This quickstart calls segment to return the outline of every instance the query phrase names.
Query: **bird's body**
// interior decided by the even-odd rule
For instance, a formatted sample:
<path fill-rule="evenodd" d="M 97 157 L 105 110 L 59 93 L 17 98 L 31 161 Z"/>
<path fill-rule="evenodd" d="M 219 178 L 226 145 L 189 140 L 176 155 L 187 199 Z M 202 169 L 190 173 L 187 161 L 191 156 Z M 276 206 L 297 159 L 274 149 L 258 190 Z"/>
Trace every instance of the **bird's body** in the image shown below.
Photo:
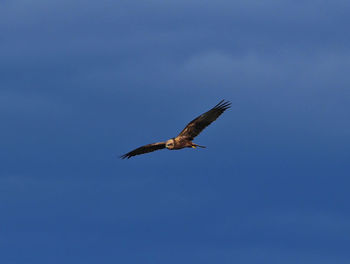
<path fill-rule="evenodd" d="M 173 138 L 166 141 L 166 148 L 170 150 L 176 150 L 181 149 L 186 147 L 190 147 L 192 146 L 191 143 L 193 143 L 189 141 L 182 137 L 175 137 L 177 138 Z"/>
<path fill-rule="evenodd" d="M 177 150 L 185 148 L 194 148 L 198 147 L 205 148 L 204 146 L 201 146 L 194 143 L 192 141 L 199 133 L 214 121 L 227 109 L 230 107 L 231 103 L 223 100 L 210 110 L 194 119 L 182 130 L 178 136 L 170 139 L 165 142 L 160 142 L 146 145 L 138 148 L 132 151 L 121 156 L 121 158 L 129 158 L 133 156 L 143 154 L 157 150 L 166 148 L 170 150 Z"/>
<path fill-rule="evenodd" d="M 200 147 L 204 148 L 206 147 L 202 146 L 196 144 L 191 141 L 190 141 L 185 137 L 175 137 L 177 138 L 173 138 L 166 141 L 166 148 L 170 150 L 177 150 L 182 149 L 187 147 L 189 148 L 193 147 L 192 148 Z"/>

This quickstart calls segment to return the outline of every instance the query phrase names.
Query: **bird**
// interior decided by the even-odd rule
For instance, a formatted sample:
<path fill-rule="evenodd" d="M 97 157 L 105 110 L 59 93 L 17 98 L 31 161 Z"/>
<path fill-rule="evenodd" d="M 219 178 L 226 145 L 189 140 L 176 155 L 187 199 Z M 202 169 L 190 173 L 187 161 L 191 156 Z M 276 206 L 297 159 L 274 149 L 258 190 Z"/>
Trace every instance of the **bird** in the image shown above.
<path fill-rule="evenodd" d="M 196 148 L 198 147 L 203 148 L 207 147 L 191 142 L 197 136 L 208 126 L 220 116 L 226 110 L 231 107 L 231 102 L 222 100 L 211 109 L 197 117 L 187 124 L 187 126 L 180 132 L 178 136 L 172 138 L 166 141 L 154 143 L 142 146 L 131 151 L 119 157 L 122 159 L 129 158 L 134 156 L 143 154 L 166 148 L 169 150 L 177 150 L 185 148 Z"/>

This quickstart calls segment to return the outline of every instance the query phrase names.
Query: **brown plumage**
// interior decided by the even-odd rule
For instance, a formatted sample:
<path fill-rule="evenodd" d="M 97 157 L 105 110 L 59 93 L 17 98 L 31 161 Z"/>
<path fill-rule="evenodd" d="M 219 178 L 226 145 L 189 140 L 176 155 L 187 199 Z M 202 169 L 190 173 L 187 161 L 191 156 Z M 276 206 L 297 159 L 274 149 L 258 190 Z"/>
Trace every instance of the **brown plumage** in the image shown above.
<path fill-rule="evenodd" d="M 206 148 L 192 142 L 193 139 L 198 135 L 209 125 L 214 121 L 226 110 L 230 108 L 231 102 L 222 100 L 215 106 L 210 110 L 199 116 L 190 122 L 180 133 L 177 137 L 170 139 L 165 142 L 160 142 L 146 145 L 138 148 L 121 156 L 122 159 L 129 158 L 133 156 L 147 153 L 152 152 L 156 150 L 167 148 L 171 150 L 181 149 L 186 147 L 190 147 L 194 148 L 199 147 Z"/>

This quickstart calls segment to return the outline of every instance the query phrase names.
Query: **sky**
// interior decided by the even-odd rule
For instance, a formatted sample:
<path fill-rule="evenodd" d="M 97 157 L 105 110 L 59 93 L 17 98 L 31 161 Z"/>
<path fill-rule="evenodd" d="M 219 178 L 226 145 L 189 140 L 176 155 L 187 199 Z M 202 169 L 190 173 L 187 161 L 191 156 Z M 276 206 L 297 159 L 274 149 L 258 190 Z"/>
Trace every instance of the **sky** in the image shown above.
<path fill-rule="evenodd" d="M 350 263 L 349 157 L 350 145 L 350 73 L 349 1 L 225 0 L 166 0 L 77 1 L 73 0 L 2 0 L 0 4 L 0 239 L 1 264 L 44 263 L 143 263 L 242 263 L 253 264 L 296 263 L 339 264 Z M 119 156 L 139 146 L 168 139 L 177 135 L 187 123 L 223 99 L 231 101 L 233 106 L 194 140 L 197 144 L 206 145 L 207 149 L 164 150 L 122 161 Z"/>

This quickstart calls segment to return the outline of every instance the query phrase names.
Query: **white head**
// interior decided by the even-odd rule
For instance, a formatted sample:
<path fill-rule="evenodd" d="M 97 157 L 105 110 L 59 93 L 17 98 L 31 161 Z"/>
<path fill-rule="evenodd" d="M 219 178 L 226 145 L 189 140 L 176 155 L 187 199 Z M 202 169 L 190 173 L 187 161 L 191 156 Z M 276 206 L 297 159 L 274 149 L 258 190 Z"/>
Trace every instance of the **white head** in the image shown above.
<path fill-rule="evenodd" d="M 174 139 L 170 139 L 166 141 L 166 148 L 169 149 L 173 149 L 174 147 Z"/>

